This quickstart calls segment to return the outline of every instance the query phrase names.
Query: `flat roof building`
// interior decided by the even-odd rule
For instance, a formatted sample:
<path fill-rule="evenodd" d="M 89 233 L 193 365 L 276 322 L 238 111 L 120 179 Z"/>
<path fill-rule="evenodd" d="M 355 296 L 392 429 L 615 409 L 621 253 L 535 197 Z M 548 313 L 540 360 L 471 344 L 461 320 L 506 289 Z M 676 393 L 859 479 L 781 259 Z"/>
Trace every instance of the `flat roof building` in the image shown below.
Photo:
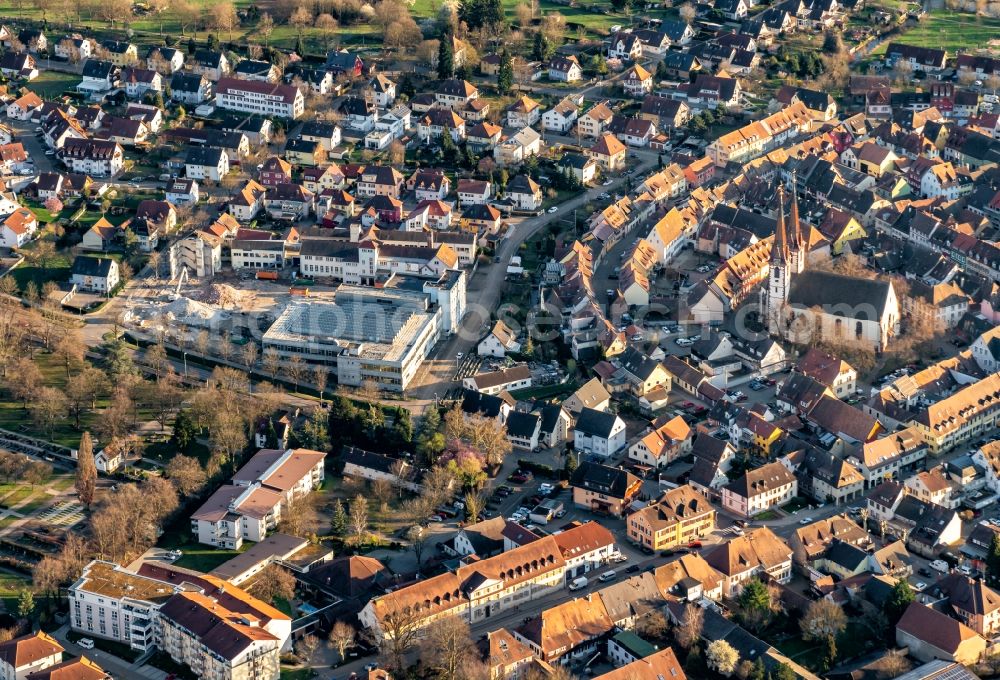
<path fill-rule="evenodd" d="M 400 288 L 379 289 L 343 284 L 337 288 L 334 302 L 315 301 L 290 303 L 263 336 L 264 350 L 273 349 L 285 356 L 295 354 L 310 362 L 334 366 L 339 385 L 360 386 L 367 380 L 373 380 L 379 388 L 395 392 L 404 391 L 441 334 L 441 306 L 433 307 L 431 294 Z"/>

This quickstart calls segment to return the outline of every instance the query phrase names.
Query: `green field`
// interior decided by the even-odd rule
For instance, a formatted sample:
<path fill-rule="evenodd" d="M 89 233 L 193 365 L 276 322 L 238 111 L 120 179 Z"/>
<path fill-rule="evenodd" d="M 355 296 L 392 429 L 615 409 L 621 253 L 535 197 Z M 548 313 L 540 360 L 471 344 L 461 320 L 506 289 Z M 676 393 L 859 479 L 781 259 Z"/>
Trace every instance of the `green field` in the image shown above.
<path fill-rule="evenodd" d="M 1000 37 L 1000 19 L 981 17 L 970 14 L 941 9 L 933 10 L 921 21 L 898 36 L 886 41 L 873 51 L 872 55 L 884 54 L 889 42 L 896 41 L 910 45 L 948 50 L 949 56 L 954 56 L 958 51 L 967 52 L 988 46 L 989 41 Z"/>
<path fill-rule="evenodd" d="M 37 94 L 44 99 L 52 99 L 61 94 L 67 90 L 73 90 L 82 78 L 76 74 L 58 72 L 49 70 L 45 70 L 40 73 L 39 77 L 30 83 L 30 88 Z"/>
<path fill-rule="evenodd" d="M 7 571 L 0 571 L 0 598 L 3 602 L 7 611 L 12 613 L 17 611 L 17 600 L 20 592 L 25 589 L 31 587 L 30 578 Z"/>
<path fill-rule="evenodd" d="M 14 432 L 23 432 L 31 427 L 30 412 L 23 409 L 21 402 L 15 399 L 4 389 L 0 394 L 0 427 Z M 34 359 L 43 376 L 45 386 L 64 389 L 66 381 L 65 367 L 51 354 L 36 350 Z M 75 428 L 73 419 L 68 417 L 57 422 L 53 429 L 50 440 L 61 445 L 74 448 L 78 445 L 82 431 Z M 90 411 L 81 415 L 81 425 L 83 429 L 93 429 L 100 414 Z M 106 406 L 106 400 L 98 399 L 98 408 Z M 140 417 L 149 414 L 140 409 Z"/>

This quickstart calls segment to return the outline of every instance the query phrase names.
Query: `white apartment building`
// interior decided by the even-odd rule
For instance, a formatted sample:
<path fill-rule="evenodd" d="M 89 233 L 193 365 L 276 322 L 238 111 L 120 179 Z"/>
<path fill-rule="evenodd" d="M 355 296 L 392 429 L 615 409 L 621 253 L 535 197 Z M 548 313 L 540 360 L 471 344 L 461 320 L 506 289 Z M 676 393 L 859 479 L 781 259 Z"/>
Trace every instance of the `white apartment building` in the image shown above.
<path fill-rule="evenodd" d="M 244 540 L 259 542 L 276 526 L 285 507 L 319 487 L 325 477 L 324 466 L 325 453 L 306 449 L 281 450 L 261 449 L 233 476 L 232 483 L 220 487 L 191 517 L 191 530 L 200 543 L 239 550 Z"/>
<path fill-rule="evenodd" d="M 297 87 L 285 84 L 227 78 L 220 78 L 215 87 L 216 105 L 221 108 L 257 114 L 295 119 L 302 115 L 304 108 L 304 99 Z"/>
<path fill-rule="evenodd" d="M 81 634 L 113 640 L 142 652 L 157 647 L 180 663 L 189 666 L 198 677 L 226 680 L 276 680 L 279 676 L 279 655 L 291 646 L 291 618 L 222 578 L 153 561 L 144 563 L 134 572 L 113 563 L 95 560 L 85 567 L 81 576 L 68 590 L 71 629 Z"/>

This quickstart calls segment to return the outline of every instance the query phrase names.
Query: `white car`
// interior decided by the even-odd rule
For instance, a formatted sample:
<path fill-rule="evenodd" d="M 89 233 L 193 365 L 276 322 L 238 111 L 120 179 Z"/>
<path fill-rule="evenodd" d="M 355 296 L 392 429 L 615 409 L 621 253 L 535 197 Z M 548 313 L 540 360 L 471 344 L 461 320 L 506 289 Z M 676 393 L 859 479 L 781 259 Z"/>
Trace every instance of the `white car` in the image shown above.
<path fill-rule="evenodd" d="M 551 492 L 555 488 L 551 483 L 541 483 L 538 488 L 539 493 L 543 493 L 543 494 Z"/>
<path fill-rule="evenodd" d="M 926 589 L 927 585 L 926 583 L 922 582 L 917 582 L 917 583 L 913 585 L 913 590 L 917 592 L 921 592 Z"/>
<path fill-rule="evenodd" d="M 549 208 L 547 212 L 550 213 L 554 213 L 558 211 L 558 207 L 557 206 L 553 206 Z"/>
<path fill-rule="evenodd" d="M 800 520 L 799 524 L 804 526 L 810 524 L 814 521 L 812 517 L 807 517 Z"/>

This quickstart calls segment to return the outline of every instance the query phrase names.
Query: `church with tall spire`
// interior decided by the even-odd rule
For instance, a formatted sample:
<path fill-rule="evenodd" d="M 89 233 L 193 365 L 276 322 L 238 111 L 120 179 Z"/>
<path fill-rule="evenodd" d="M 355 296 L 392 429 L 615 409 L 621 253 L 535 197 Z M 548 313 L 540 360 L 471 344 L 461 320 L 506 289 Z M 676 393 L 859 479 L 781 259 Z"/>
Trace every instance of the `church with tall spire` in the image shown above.
<path fill-rule="evenodd" d="M 763 316 L 762 320 L 771 334 L 780 334 L 780 326 L 781 310 L 787 303 L 793 276 L 799 274 L 804 270 L 807 258 L 807 250 L 801 228 L 796 193 L 792 191 L 790 216 L 786 224 L 785 211 L 785 192 L 783 184 L 779 184 L 777 192 L 778 202 L 776 229 L 771 251 L 768 282 L 761 290 L 761 308 Z"/>
<path fill-rule="evenodd" d="M 808 344 L 821 341 L 856 342 L 878 351 L 883 350 L 898 331 L 900 314 L 898 302 L 891 282 L 870 278 L 847 276 L 824 270 L 806 270 L 811 238 L 804 233 L 801 225 L 793 175 L 793 186 L 789 216 L 785 216 L 785 187 L 779 184 L 777 191 L 778 206 L 775 232 L 770 256 L 768 280 L 761 290 L 760 301 L 761 322 L 770 334 L 798 344 Z"/>

